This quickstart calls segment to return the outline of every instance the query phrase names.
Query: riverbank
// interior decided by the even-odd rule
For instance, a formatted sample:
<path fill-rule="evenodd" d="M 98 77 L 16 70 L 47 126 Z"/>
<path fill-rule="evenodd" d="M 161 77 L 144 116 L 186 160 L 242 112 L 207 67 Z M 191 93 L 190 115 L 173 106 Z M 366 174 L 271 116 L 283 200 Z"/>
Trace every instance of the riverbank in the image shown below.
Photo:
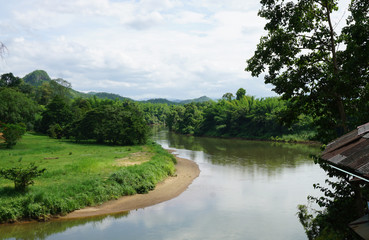
<path fill-rule="evenodd" d="M 122 197 L 116 200 L 112 200 L 95 207 L 89 207 L 78 210 L 59 218 L 63 220 L 96 216 L 123 212 L 151 206 L 171 199 L 176 197 L 186 190 L 193 180 L 199 176 L 200 170 L 197 164 L 190 160 L 176 157 L 177 161 L 176 168 L 176 175 L 168 177 L 163 181 L 157 184 L 155 189 L 146 194 L 139 194 Z"/>
<path fill-rule="evenodd" d="M 176 158 L 159 145 L 151 141 L 144 145 L 136 146 L 117 146 L 99 145 L 92 143 L 81 143 L 77 144 L 71 141 L 51 139 L 47 136 L 27 133 L 13 149 L 0 149 L 0 167 L 7 169 L 18 167 L 24 168 L 31 164 L 47 170 L 42 175 L 36 178 L 33 186 L 29 186 L 27 190 L 23 192 L 15 190 L 13 181 L 0 177 L 0 223 L 11 223 L 37 220 L 46 221 L 52 218 L 65 215 L 73 211 L 90 206 L 97 206 L 108 201 L 122 197 L 148 192 L 154 189 L 157 184 L 176 174 Z"/>

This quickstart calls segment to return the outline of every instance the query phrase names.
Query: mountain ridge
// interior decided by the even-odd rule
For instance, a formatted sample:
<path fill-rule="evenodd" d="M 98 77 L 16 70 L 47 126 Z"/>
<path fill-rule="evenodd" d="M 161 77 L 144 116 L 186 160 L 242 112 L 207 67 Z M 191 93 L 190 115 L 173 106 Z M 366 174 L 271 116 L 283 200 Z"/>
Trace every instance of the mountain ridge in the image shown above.
<path fill-rule="evenodd" d="M 79 97 L 84 98 L 88 98 L 96 96 L 96 97 L 101 99 L 122 100 L 127 100 L 144 103 L 164 104 L 173 105 L 182 105 L 187 104 L 192 102 L 199 103 L 203 102 L 212 101 L 212 99 L 206 96 L 202 96 L 198 98 L 181 100 L 177 99 L 169 100 L 165 98 L 153 98 L 145 100 L 136 100 L 113 93 L 105 92 L 99 92 L 91 91 L 86 93 L 75 90 L 72 88 L 70 88 L 70 93 L 72 98 L 76 98 Z M 23 77 L 23 81 L 33 86 L 37 87 L 41 86 L 45 82 L 50 82 L 56 79 L 51 79 L 47 72 L 43 70 L 36 70 L 28 74 Z"/>

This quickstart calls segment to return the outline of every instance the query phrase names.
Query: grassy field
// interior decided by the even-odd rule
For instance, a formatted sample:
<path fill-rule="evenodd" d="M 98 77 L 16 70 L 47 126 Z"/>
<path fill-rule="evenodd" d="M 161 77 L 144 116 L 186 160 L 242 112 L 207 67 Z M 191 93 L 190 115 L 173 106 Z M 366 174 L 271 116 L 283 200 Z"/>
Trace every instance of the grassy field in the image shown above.
<path fill-rule="evenodd" d="M 158 145 L 152 142 L 142 146 L 113 146 L 97 145 L 92 143 L 78 144 L 71 141 L 51 139 L 49 137 L 35 134 L 27 133 L 13 149 L 0 148 L 0 168 L 8 168 L 20 165 L 25 166 L 32 162 L 41 168 L 46 168 L 46 172 L 41 176 L 35 179 L 35 184 L 29 187 L 25 193 L 14 191 L 14 185 L 12 181 L 0 178 L 0 222 L 10 222 L 29 219 L 46 220 L 53 215 L 61 215 L 86 206 L 96 205 L 111 199 L 117 198 L 121 196 L 139 193 L 145 193 L 154 188 L 156 184 L 175 172 L 175 158 L 164 150 Z"/>

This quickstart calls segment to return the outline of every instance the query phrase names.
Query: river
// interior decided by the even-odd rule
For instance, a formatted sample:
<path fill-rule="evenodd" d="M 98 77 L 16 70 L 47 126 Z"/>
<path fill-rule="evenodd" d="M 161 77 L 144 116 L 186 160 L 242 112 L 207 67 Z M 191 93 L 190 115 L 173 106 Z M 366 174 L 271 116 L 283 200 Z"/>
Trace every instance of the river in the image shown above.
<path fill-rule="evenodd" d="M 323 183 L 327 175 L 309 158 L 309 154 L 317 153 L 319 149 L 315 146 L 299 144 L 289 144 L 255 141 L 209 138 L 202 138 L 173 134 L 165 130 L 155 131 L 153 139 L 165 148 L 174 149 L 180 157 L 191 159 L 199 165 L 201 172 L 199 177 L 190 185 L 188 189 L 177 198 L 149 207 L 121 214 L 111 215 L 85 219 L 9 225 L 0 226 L 0 239 L 116 239 L 148 239 L 153 240 L 174 239 L 178 240 L 193 239 L 247 239 L 252 240 L 265 239 L 298 240 L 307 238 L 301 225 L 296 215 L 298 204 L 306 204 L 308 195 L 320 195 L 311 185 L 318 182 Z"/>

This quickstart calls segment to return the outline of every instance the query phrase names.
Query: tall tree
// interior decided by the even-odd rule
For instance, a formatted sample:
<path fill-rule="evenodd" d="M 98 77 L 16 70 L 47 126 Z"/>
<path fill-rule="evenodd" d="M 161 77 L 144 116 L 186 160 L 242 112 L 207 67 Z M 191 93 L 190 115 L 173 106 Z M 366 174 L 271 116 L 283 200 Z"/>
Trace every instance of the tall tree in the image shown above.
<path fill-rule="evenodd" d="M 38 125 L 38 130 L 44 133 L 48 133 L 47 132 L 52 125 L 57 124 L 61 126 L 62 128 L 72 121 L 73 113 L 72 115 L 71 109 L 67 101 L 63 98 L 59 96 L 55 96 L 50 103 L 46 106 L 46 110 L 42 113 L 42 119 L 39 126 Z"/>
<path fill-rule="evenodd" d="M 28 128 L 32 128 L 32 126 L 35 120 L 35 114 L 39 111 L 37 104 L 33 100 L 29 98 L 24 94 L 12 88 L 4 88 L 0 90 L 0 122 L 11 124 L 22 123 L 27 124 Z"/>
<path fill-rule="evenodd" d="M 368 23 L 368 0 L 352 0 L 350 7 L 351 15 L 348 20 L 348 24 L 339 35 L 335 30 L 331 14 L 338 9 L 336 0 L 302 0 L 287 2 L 283 0 L 260 0 L 262 7 L 258 15 L 267 20 L 265 28 L 268 32 L 267 36 L 262 37 L 253 56 L 247 62 L 246 70 L 251 72 L 253 76 L 258 76 L 265 72 L 265 83 L 270 83 L 276 86 L 273 90 L 285 99 L 291 99 L 286 116 L 293 121 L 301 113 L 311 114 L 317 122 L 323 140 L 327 141 L 348 131 L 351 126 L 346 114 L 353 111 L 352 100 L 359 99 L 364 93 L 363 89 L 369 86 L 368 74 L 369 68 L 369 55 L 360 52 L 360 48 L 367 52 L 369 42 Z M 353 58 L 360 56 L 360 62 L 359 67 L 351 68 Z M 365 31 L 356 32 L 359 25 Z M 342 50 L 338 49 L 340 44 Z"/>
<path fill-rule="evenodd" d="M 15 87 L 19 86 L 22 82 L 20 78 L 13 75 L 13 73 L 5 73 L 7 74 L 2 74 L 0 78 L 0 87 Z"/>
<path fill-rule="evenodd" d="M 239 88 L 237 92 L 236 93 L 236 98 L 237 100 L 241 100 L 246 94 L 246 90 L 242 88 Z"/>

